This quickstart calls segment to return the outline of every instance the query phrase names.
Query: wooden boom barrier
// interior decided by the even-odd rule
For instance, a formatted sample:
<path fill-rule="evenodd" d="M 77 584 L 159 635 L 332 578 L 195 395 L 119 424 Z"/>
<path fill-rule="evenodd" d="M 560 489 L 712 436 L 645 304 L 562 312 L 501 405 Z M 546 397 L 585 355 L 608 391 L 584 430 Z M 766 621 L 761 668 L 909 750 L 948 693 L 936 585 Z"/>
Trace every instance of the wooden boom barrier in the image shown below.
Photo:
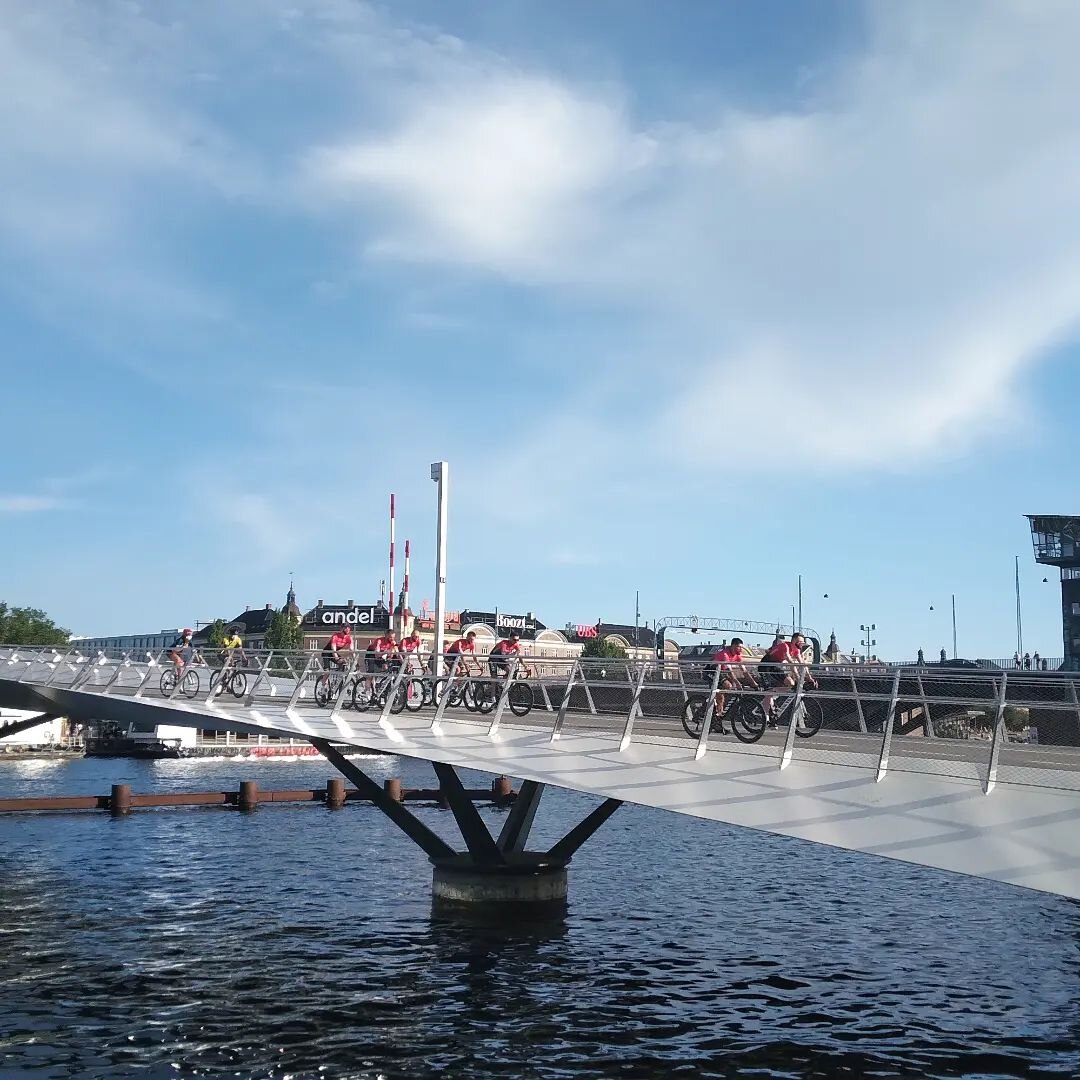
<path fill-rule="evenodd" d="M 116 815 L 126 814 L 133 808 L 212 806 L 235 807 L 249 812 L 264 803 L 305 802 L 321 803 L 332 809 L 340 808 L 350 801 L 365 801 L 357 789 L 346 787 L 343 778 L 331 778 L 324 788 L 259 790 L 256 781 L 242 781 L 236 791 L 144 794 L 134 794 L 128 784 L 115 784 L 108 795 L 0 799 L 0 812 L 104 810 Z M 441 789 L 405 789 L 398 778 L 384 780 L 383 788 L 387 796 L 396 801 L 416 801 L 448 805 Z M 512 802 L 517 795 L 507 777 L 500 777 L 492 781 L 490 789 L 468 789 L 464 794 L 474 801 L 490 801 L 500 806 Z"/>

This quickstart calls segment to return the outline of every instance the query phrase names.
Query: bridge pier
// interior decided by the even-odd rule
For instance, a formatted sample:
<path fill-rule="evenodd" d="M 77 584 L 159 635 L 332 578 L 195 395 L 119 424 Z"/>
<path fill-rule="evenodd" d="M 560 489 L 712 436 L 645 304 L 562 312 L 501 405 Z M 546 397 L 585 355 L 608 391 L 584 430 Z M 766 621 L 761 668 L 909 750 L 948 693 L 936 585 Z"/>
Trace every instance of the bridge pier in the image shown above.
<path fill-rule="evenodd" d="M 547 851 L 530 851 L 525 849 L 544 785 L 525 780 L 497 838 L 492 836 L 452 765 L 432 761 L 444 796 L 466 844 L 466 851 L 456 851 L 401 803 L 325 740 L 311 739 L 313 746 L 427 854 L 433 866 L 433 901 L 438 905 L 477 907 L 486 904 L 509 904 L 548 908 L 564 906 L 568 895 L 567 867 L 575 853 L 620 806 L 622 801 L 608 798 Z"/>

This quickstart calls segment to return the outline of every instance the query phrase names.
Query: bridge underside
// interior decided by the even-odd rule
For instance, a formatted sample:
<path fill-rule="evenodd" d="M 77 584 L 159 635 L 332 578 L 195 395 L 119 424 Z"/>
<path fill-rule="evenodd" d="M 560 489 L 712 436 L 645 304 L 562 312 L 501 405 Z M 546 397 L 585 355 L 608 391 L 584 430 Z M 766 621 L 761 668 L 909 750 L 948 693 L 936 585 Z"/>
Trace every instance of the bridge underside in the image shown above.
<path fill-rule="evenodd" d="M 963 754 L 930 760 L 923 749 L 941 740 L 908 739 L 879 780 L 877 748 L 881 736 L 845 733 L 842 752 L 799 744 L 789 765 L 781 768 L 780 747 L 768 737 L 752 747 L 715 742 L 702 757 L 677 726 L 642 726 L 629 745 L 620 745 L 623 717 L 599 715 L 568 729 L 553 742 L 550 719 L 542 716 L 504 722 L 496 732 L 470 714 L 448 711 L 434 728 L 427 716 L 405 713 L 385 722 L 376 714 L 310 709 L 292 710 L 261 702 L 255 707 L 126 698 L 0 679 L 0 704 L 87 720 L 135 721 L 300 738 L 408 756 L 441 764 L 508 774 L 539 785 L 551 785 L 745 827 L 1080 898 L 1080 857 L 1076 840 L 1078 809 L 1077 776 L 1065 759 L 1041 768 L 1036 782 L 997 782 L 987 794 L 978 771 Z"/>

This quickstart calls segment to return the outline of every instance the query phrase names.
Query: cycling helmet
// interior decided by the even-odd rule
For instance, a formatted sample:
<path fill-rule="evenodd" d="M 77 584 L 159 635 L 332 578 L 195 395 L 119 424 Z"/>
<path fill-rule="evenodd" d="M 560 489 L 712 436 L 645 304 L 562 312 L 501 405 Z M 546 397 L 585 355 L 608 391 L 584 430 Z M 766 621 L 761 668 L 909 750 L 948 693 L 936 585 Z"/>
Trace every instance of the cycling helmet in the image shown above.
<path fill-rule="evenodd" d="M 191 636 L 193 633 L 192 629 L 188 628 L 185 628 L 181 631 L 183 637 Z"/>

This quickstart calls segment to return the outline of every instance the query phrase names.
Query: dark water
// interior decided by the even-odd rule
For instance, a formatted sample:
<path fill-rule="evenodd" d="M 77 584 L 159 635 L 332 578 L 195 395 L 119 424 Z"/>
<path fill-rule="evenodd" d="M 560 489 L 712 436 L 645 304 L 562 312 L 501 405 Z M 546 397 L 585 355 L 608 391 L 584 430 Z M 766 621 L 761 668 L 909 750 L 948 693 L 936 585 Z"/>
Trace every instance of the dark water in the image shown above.
<path fill-rule="evenodd" d="M 641 1077 L 696 1076 L 829 1077 L 1080 1076 L 1080 906 L 1069 901 L 627 806 L 578 854 L 571 868 L 571 899 L 565 920 L 482 925 L 433 915 L 426 859 L 374 809 L 280 805 L 246 815 L 220 809 L 141 811 L 116 821 L 104 814 L 0 816 L 0 1077 Z M 332 773 L 326 764 L 234 761 L 152 763 L 75 761 L 64 764 L 0 763 L 1 793 L 105 793 L 110 783 L 128 779 L 136 789 L 221 790 L 253 778 L 263 787 L 318 786 Z M 539 838 L 555 840 L 596 801 L 549 789 L 537 817 Z M 379 778 L 397 774 L 410 786 L 432 785 L 426 764 L 376 758 L 360 763 Z M 418 811 L 440 834 L 454 836 L 450 815 L 433 808 Z M 496 827 L 502 812 L 488 807 L 481 812 Z"/>

